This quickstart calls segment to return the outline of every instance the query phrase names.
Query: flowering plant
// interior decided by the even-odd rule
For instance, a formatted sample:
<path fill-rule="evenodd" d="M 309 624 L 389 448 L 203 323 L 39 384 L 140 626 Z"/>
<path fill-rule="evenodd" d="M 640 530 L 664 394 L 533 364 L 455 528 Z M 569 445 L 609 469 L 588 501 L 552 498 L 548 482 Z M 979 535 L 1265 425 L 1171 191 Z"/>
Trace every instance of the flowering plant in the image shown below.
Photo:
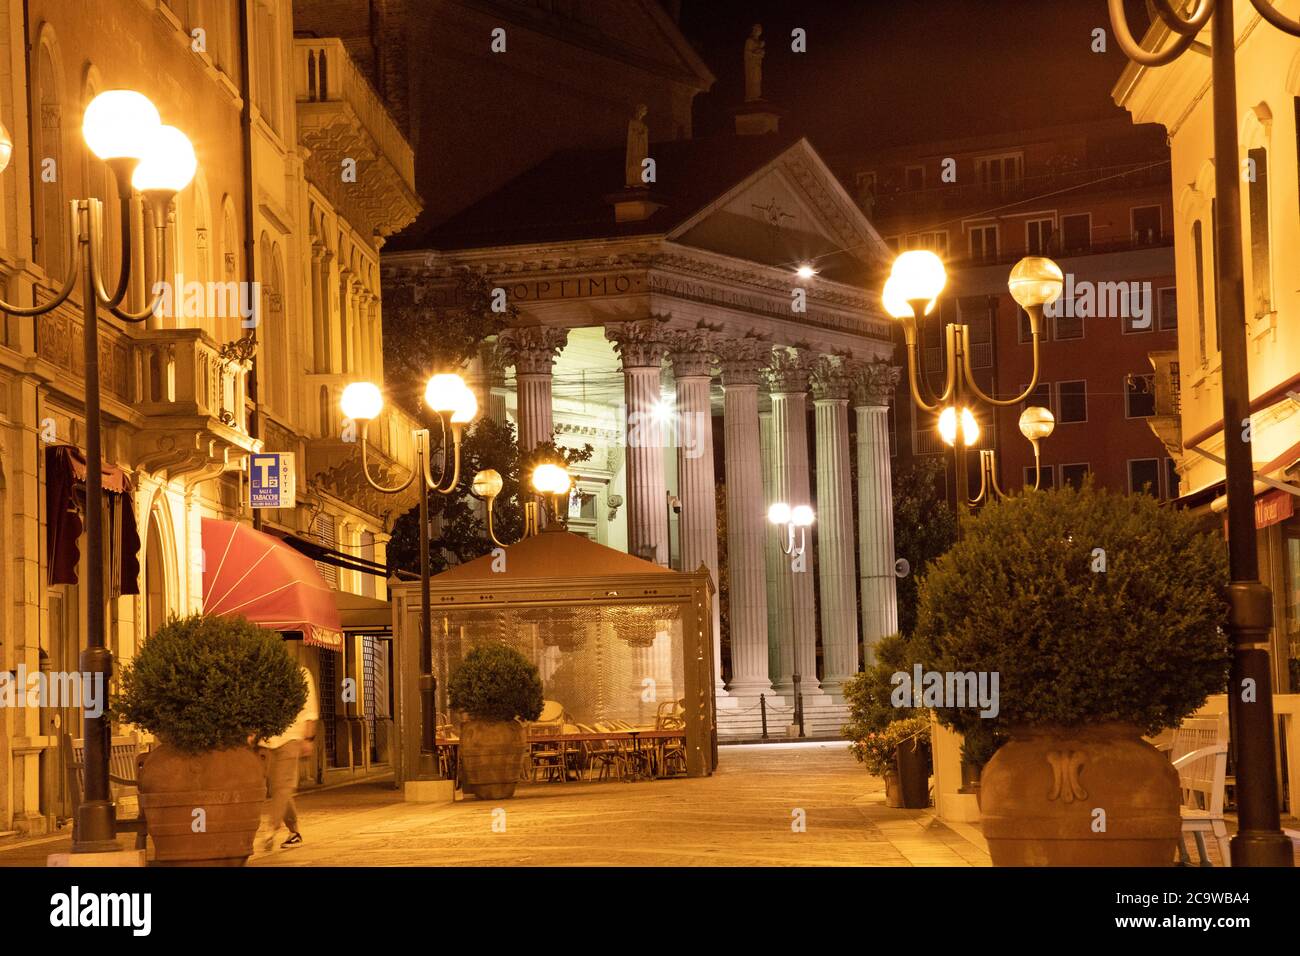
<path fill-rule="evenodd" d="M 883 731 L 870 732 L 850 742 L 850 750 L 872 775 L 883 777 L 887 774 L 896 772 L 895 756 L 900 745 L 914 739 L 928 751 L 930 742 L 930 722 L 928 716 L 920 716 L 895 721 L 887 725 Z"/>

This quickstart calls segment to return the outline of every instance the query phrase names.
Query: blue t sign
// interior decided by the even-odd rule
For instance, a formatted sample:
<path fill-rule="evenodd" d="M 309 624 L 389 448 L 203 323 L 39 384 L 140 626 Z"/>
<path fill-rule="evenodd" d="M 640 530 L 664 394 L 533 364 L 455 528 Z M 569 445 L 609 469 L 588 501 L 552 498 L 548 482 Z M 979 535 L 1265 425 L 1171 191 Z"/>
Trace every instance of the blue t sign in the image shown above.
<path fill-rule="evenodd" d="M 293 507 L 293 455 L 280 453 L 252 454 L 250 472 L 250 506 L 254 508 L 270 508 Z"/>

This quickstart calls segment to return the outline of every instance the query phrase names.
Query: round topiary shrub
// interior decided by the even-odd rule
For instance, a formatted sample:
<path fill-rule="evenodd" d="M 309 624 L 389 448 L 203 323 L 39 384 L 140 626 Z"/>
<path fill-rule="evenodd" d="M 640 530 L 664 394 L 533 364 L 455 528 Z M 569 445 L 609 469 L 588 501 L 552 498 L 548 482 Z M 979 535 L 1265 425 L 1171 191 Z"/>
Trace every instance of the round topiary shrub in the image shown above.
<path fill-rule="evenodd" d="M 501 644 L 487 644 L 471 649 L 452 673 L 448 685 L 449 702 L 452 708 L 466 712 L 472 719 L 498 721 L 534 720 L 540 715 L 543 705 L 543 689 L 538 669 L 514 648 Z"/>
<path fill-rule="evenodd" d="M 307 701 L 307 686 L 298 665 L 284 647 L 283 638 L 240 617 L 192 616 L 170 620 L 145 641 L 135 658 L 121 669 L 120 689 L 113 706 L 113 715 L 152 733 L 179 751 L 191 754 L 248 745 L 248 737 L 270 738 L 288 729 Z"/>
<path fill-rule="evenodd" d="M 1056 726 L 1068 728 L 1105 722 L 1133 723 L 1146 734 L 1176 724 L 1224 688 L 1229 662 L 1224 589 L 1228 578 L 1223 540 L 1201 532 L 1196 519 L 1143 494 L 1119 495 L 1087 486 L 1080 490 L 1068 488 L 1020 495 L 990 505 L 963 526 L 964 538 L 929 568 L 920 585 L 917 637 L 930 645 L 929 665 L 937 671 L 998 674 L 998 714 L 983 721 L 975 708 L 938 710 L 940 721 L 961 731 L 991 720 L 1000 726 Z"/>

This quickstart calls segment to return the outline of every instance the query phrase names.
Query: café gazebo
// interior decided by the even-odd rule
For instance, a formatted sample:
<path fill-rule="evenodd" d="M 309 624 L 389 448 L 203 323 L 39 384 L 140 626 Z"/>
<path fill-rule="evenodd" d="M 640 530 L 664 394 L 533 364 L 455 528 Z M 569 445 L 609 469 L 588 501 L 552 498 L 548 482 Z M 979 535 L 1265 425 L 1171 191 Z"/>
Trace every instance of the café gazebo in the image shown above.
<path fill-rule="evenodd" d="M 546 740 L 564 753 L 568 739 L 576 750 L 597 740 L 640 745 L 663 736 L 667 719 L 682 742 L 677 769 L 690 776 L 709 776 L 717 765 L 711 642 L 711 580 L 707 570 L 680 573 L 599 544 L 556 526 L 431 578 L 433 657 L 440 742 L 454 737 L 455 721 L 447 702 L 447 679 L 470 648 L 495 641 L 516 648 L 538 667 L 549 712 L 542 715 Z M 398 730 L 398 783 L 412 778 L 419 761 L 421 719 L 419 685 L 420 583 L 393 582 L 391 589 L 398 668 L 395 708 Z"/>

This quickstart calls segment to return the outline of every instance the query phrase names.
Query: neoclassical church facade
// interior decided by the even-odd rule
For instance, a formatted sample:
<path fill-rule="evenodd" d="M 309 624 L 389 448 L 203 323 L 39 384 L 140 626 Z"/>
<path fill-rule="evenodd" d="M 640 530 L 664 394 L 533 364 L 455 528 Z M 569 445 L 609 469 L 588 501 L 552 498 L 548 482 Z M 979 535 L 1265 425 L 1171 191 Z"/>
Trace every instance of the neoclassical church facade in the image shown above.
<path fill-rule="evenodd" d="M 887 321 L 866 285 L 886 263 L 886 247 L 808 141 L 780 134 L 760 103 L 736 127 L 759 132 L 652 143 L 637 157 L 636 111 L 627 148 L 558 151 L 427 234 L 423 247 L 384 253 L 384 288 L 401 288 L 431 315 L 456 307 L 459 276 L 467 269 L 485 276 L 517 311 L 512 327 L 494 338 L 471 373 L 489 416 L 514 422 L 524 450 L 553 437 L 560 445 L 592 444 L 596 454 L 578 472 L 569 527 L 633 554 L 684 570 L 707 567 L 724 592 L 715 606 L 714 646 L 720 737 L 752 737 L 761 732 L 761 694 L 771 732 L 784 733 L 793 709 L 793 676 L 800 675 L 807 734 L 836 734 L 843 717 L 841 685 L 858 670 L 865 649 L 896 628 L 887 406 L 897 379 Z M 817 519 L 803 556 L 783 554 L 784 531 L 767 524 L 766 509 L 774 501 L 812 505 Z M 632 176 L 649 159 L 654 181 L 640 184 Z M 726 635 L 716 617 L 725 607 Z"/>

